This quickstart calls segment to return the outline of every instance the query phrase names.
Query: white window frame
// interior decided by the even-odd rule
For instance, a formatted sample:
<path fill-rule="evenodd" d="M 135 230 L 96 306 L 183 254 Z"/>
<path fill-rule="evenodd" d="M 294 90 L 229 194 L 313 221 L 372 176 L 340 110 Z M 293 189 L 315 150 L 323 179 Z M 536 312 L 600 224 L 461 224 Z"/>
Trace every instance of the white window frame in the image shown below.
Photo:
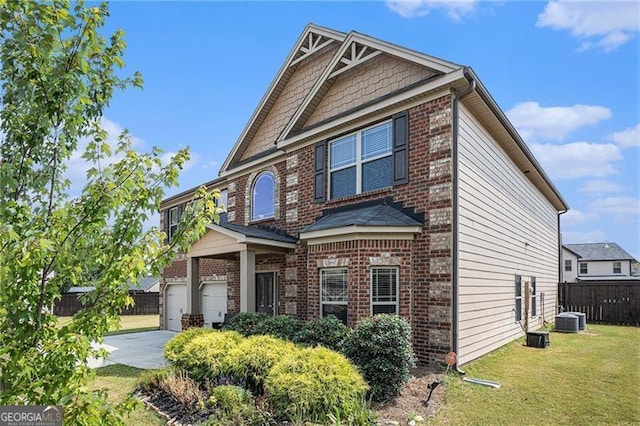
<path fill-rule="evenodd" d="M 335 198 L 331 196 L 331 179 L 332 173 L 356 166 L 356 193 L 348 196 L 350 196 L 362 194 L 362 166 L 367 163 L 387 157 L 393 156 L 393 126 L 391 120 L 386 120 L 348 134 L 342 136 L 333 140 L 328 143 L 328 154 L 327 193 L 328 199 L 338 199 L 343 197 Z M 392 142 L 390 152 L 382 154 L 362 160 L 362 133 L 368 130 L 386 124 L 391 124 L 392 128 Z M 334 143 L 353 136 L 354 134 L 356 137 L 356 142 L 355 163 L 352 163 L 338 167 L 334 169 L 331 168 L 331 145 Z"/>
<path fill-rule="evenodd" d="M 320 308 L 320 318 L 324 318 L 323 311 L 323 305 L 343 305 L 347 307 L 347 321 L 348 319 L 348 287 L 349 283 L 348 276 L 348 268 L 324 268 L 320 270 L 320 290 L 319 294 Z M 346 278 L 345 289 L 346 294 L 345 295 L 346 300 L 342 301 L 323 301 L 323 294 L 324 276 L 327 271 L 335 272 L 341 270 Z"/>
<path fill-rule="evenodd" d="M 579 275 L 588 275 L 588 266 L 587 262 L 579 262 L 579 269 L 578 271 Z M 582 266 L 584 265 L 585 272 L 582 272 Z"/>
<path fill-rule="evenodd" d="M 168 236 L 170 242 L 173 238 L 174 234 L 177 231 L 180 220 L 180 213 L 179 206 L 169 208 L 168 217 L 169 222 L 168 227 Z M 175 214 L 175 218 L 171 216 L 174 216 L 172 213 L 176 213 Z M 175 231 L 173 230 L 175 226 Z"/>
<path fill-rule="evenodd" d="M 370 286 L 371 290 L 370 297 L 370 306 L 371 304 L 370 313 L 373 317 L 374 314 L 374 306 L 386 306 L 395 305 L 395 315 L 399 315 L 399 268 L 391 266 L 380 266 L 378 267 L 372 267 L 370 271 Z M 386 301 L 382 302 L 374 302 L 374 270 L 395 270 L 395 302 L 390 302 Z"/>
<path fill-rule="evenodd" d="M 274 173 L 267 170 L 259 173 L 254 179 L 251 188 L 251 222 L 256 222 L 275 218 L 276 205 L 275 207 L 277 194 L 276 187 L 276 178 Z M 258 182 L 262 177 L 268 174 L 273 182 L 273 197 L 272 201 L 273 211 L 270 216 L 265 215 L 264 217 L 255 217 L 255 188 Z"/>
<path fill-rule="evenodd" d="M 617 261 L 619 262 L 613 262 L 613 274 L 622 274 L 622 262 L 621 262 Z M 616 269 L 618 269 L 617 273 L 616 270 Z M 617 264 L 617 268 L 616 266 Z"/>
<path fill-rule="evenodd" d="M 572 272 L 572 260 L 570 259 L 565 259 L 564 270 L 566 272 Z M 567 268 L 568 265 L 568 270 Z"/>

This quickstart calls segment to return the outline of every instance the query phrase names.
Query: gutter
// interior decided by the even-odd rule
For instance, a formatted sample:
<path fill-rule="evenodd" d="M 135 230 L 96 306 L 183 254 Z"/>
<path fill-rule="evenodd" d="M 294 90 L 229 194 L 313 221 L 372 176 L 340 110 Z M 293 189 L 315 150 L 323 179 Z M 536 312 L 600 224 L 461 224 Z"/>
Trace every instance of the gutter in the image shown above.
<path fill-rule="evenodd" d="M 468 68 L 465 67 L 464 74 L 469 82 L 468 87 L 458 94 L 453 90 L 452 109 L 452 220 L 452 307 L 452 351 L 457 354 L 459 343 L 459 323 L 458 319 L 459 301 L 459 276 L 458 265 L 459 261 L 458 250 L 458 214 L 459 210 L 458 201 L 458 156 L 459 102 L 465 97 L 472 93 L 476 88 L 476 81 L 471 75 L 467 73 Z M 456 356 L 456 363 L 453 368 L 460 374 L 466 374 L 458 368 L 458 361 Z"/>

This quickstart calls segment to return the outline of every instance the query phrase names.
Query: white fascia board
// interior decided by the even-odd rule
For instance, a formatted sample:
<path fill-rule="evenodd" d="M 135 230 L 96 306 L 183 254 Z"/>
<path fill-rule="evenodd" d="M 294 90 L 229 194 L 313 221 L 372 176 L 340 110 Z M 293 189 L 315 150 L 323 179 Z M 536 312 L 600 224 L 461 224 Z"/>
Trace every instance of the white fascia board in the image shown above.
<path fill-rule="evenodd" d="M 464 78 L 463 70 L 459 69 L 436 79 L 394 96 L 354 112 L 337 120 L 332 120 L 326 123 L 294 136 L 277 142 L 276 145 L 278 149 L 283 149 L 302 140 L 312 137 L 316 134 L 324 132 L 343 123 L 355 120 L 373 113 L 378 110 L 389 107 L 406 100 L 434 90 L 442 86 L 446 86 L 456 81 Z"/>
<path fill-rule="evenodd" d="M 253 244 L 269 246 L 286 248 L 291 249 L 296 249 L 296 243 L 292 243 L 280 241 L 277 241 L 266 239 L 251 237 L 245 237 L 244 241 L 239 241 L 240 243 L 249 244 Z"/>
<path fill-rule="evenodd" d="M 422 226 L 388 226 L 384 227 L 378 226 L 348 226 L 346 227 L 334 228 L 308 232 L 300 233 L 300 240 L 309 240 L 336 236 L 358 234 L 378 234 L 382 235 L 389 234 L 417 234 L 422 232 Z"/>
<path fill-rule="evenodd" d="M 234 239 L 239 243 L 241 242 L 240 240 L 245 237 L 245 235 L 241 233 L 225 228 L 221 226 L 212 224 L 209 224 L 205 226 L 210 230 L 214 231 Z"/>
<path fill-rule="evenodd" d="M 261 157 L 250 162 L 237 166 L 232 169 L 226 170 L 220 172 L 220 177 L 229 178 L 241 172 L 245 172 L 249 169 L 253 167 L 260 166 L 264 166 L 264 163 L 278 158 L 285 154 L 284 151 L 278 150 L 266 156 Z"/>

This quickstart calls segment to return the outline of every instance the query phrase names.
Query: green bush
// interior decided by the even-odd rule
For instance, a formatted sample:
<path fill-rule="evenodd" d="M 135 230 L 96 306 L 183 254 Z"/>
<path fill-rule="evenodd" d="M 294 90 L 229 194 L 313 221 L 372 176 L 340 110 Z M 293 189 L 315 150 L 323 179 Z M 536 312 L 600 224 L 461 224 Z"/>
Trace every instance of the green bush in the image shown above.
<path fill-rule="evenodd" d="M 201 335 L 215 332 L 215 330 L 202 328 L 192 328 L 179 333 L 165 344 L 164 351 L 165 358 L 171 363 L 175 363 L 175 361 L 183 351 L 186 344 L 196 337 Z"/>
<path fill-rule="evenodd" d="M 298 343 L 306 344 L 312 346 L 316 346 L 320 345 L 336 351 L 340 351 L 343 342 L 349 332 L 349 328 L 345 326 L 342 322 L 333 315 L 325 317 L 311 320 L 305 323 L 302 332 L 295 338 Z"/>
<path fill-rule="evenodd" d="M 398 394 L 410 377 L 409 372 L 411 368 L 415 366 L 415 359 L 411 343 L 411 330 L 409 324 L 403 319 L 394 315 L 383 314 L 361 320 L 346 338 L 343 344 L 343 352 L 359 369 L 371 387 L 371 396 L 376 401 L 382 401 L 390 399 Z"/>
<path fill-rule="evenodd" d="M 247 312 L 242 312 L 230 319 L 223 327 L 224 330 L 236 331 L 244 336 L 250 336 L 258 334 L 263 334 L 264 327 L 263 326 L 264 321 L 269 317 L 265 313 Z"/>
<path fill-rule="evenodd" d="M 277 315 L 275 316 L 268 316 L 263 324 L 263 332 L 258 334 L 265 334 L 291 341 L 295 341 L 296 337 L 303 331 L 303 323 L 301 321 L 286 315 Z"/>
<path fill-rule="evenodd" d="M 299 350 L 293 343 L 270 336 L 259 336 L 250 336 L 244 340 L 237 346 L 229 352 L 229 358 L 231 366 L 231 370 L 237 379 L 241 380 L 257 393 L 262 393 L 263 383 L 271 367 L 277 362 L 295 351 Z"/>
<path fill-rule="evenodd" d="M 361 411 L 368 386 L 358 371 L 343 355 L 325 348 L 317 347 L 294 351 L 273 365 L 265 380 L 265 394 L 274 415 L 281 420 L 286 420 L 296 422 L 311 421 L 325 424 L 330 421 L 330 415 L 342 419 L 347 419 Z"/>
<path fill-rule="evenodd" d="M 168 358 L 171 364 L 188 372 L 190 376 L 197 380 L 208 379 L 215 379 L 225 374 L 236 375 L 231 369 L 232 367 L 229 361 L 229 352 L 242 342 L 242 336 L 234 331 L 221 331 L 213 330 L 206 333 L 197 334 L 190 340 L 183 344 L 181 352 L 177 352 L 172 358 Z"/>
<path fill-rule="evenodd" d="M 208 402 L 226 413 L 240 413 L 246 406 L 251 404 L 252 400 L 252 396 L 250 392 L 238 386 L 230 385 L 222 385 L 214 388 Z"/>

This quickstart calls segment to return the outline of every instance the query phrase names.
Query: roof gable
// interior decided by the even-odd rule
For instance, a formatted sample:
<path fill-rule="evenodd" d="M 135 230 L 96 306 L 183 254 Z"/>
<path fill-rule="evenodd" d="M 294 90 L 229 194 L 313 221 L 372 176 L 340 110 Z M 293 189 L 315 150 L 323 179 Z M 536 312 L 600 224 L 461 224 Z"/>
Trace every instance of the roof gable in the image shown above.
<path fill-rule="evenodd" d="M 279 97 L 296 70 L 304 61 L 332 45 L 344 41 L 346 34 L 311 24 L 306 27 L 296 43 L 252 115 L 221 168 L 221 172 L 227 170 L 234 161 L 238 161 L 264 123 Z"/>
<path fill-rule="evenodd" d="M 345 73 L 383 54 L 387 56 L 399 59 L 428 69 L 432 75 L 449 73 L 462 67 L 459 65 L 392 44 L 355 32 L 350 32 L 337 52 L 305 99 L 281 134 L 279 140 L 283 140 L 302 129 L 331 87 L 339 78 L 341 74 Z"/>

